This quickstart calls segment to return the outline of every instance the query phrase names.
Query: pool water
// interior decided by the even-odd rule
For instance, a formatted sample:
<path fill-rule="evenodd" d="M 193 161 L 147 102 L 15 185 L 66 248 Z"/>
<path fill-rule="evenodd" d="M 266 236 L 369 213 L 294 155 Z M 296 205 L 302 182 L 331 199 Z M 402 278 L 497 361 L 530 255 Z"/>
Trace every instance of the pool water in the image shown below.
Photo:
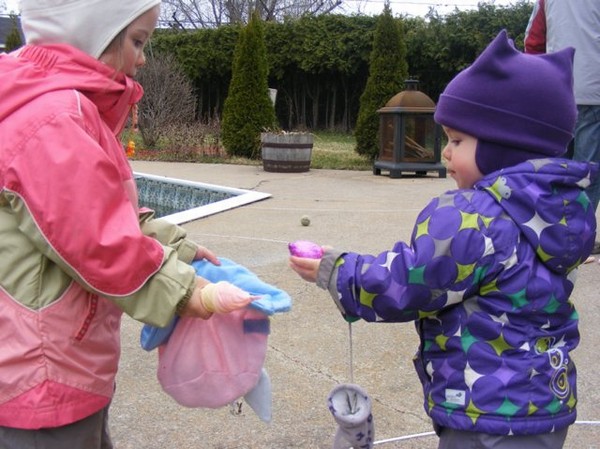
<path fill-rule="evenodd" d="M 180 224 L 268 198 L 272 195 L 265 193 L 190 181 L 142 173 L 134 172 L 134 177 L 137 186 L 140 206 L 153 209 L 157 216 L 176 224 Z"/>

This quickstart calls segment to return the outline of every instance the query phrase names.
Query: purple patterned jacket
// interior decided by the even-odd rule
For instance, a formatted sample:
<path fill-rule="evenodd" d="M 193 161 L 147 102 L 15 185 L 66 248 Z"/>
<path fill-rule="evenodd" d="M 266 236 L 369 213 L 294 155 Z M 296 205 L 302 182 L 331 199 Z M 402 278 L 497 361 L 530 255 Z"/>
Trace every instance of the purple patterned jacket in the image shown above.
<path fill-rule="evenodd" d="M 450 191 L 436 198 L 419 214 L 409 245 L 399 241 L 392 249 L 377 256 L 328 252 L 321 263 L 318 284 L 330 290 L 343 315 L 379 322 L 415 321 L 421 341 L 414 363 L 423 386 L 425 410 L 436 424 L 456 429 L 496 434 L 534 434 L 550 432 L 572 424 L 576 418 L 576 371 L 570 353 L 579 342 L 577 313 L 570 299 L 577 266 L 587 259 L 594 244 L 596 227 L 595 214 L 583 190 L 597 171 L 597 166 L 563 159 L 536 159 L 486 176 L 472 189 Z"/>

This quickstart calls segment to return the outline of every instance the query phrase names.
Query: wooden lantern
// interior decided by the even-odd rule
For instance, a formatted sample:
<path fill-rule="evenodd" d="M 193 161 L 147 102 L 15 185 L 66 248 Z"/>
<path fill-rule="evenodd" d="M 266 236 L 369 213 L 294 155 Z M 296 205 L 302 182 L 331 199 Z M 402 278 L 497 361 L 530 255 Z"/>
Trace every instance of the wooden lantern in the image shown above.
<path fill-rule="evenodd" d="M 446 168 L 441 162 L 441 127 L 435 123 L 433 116 L 435 109 L 435 103 L 425 94 L 417 89 L 418 81 L 408 80 L 404 82 L 407 88 L 390 99 L 385 106 L 377 111 L 380 115 L 380 149 L 378 158 L 374 163 L 373 174 L 380 175 L 382 170 L 388 170 L 391 178 L 400 178 L 403 172 L 410 172 L 420 176 L 424 175 L 430 171 L 437 171 L 440 178 L 446 178 Z"/>

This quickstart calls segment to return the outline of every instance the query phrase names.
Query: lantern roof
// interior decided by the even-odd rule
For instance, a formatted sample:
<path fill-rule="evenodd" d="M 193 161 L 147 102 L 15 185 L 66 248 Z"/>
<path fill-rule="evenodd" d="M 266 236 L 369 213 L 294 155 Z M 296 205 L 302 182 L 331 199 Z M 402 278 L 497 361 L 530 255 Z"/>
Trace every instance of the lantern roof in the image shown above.
<path fill-rule="evenodd" d="M 384 107 L 377 111 L 381 113 L 408 112 L 416 112 L 433 113 L 435 110 L 435 102 L 428 96 L 424 93 L 418 90 L 418 80 L 406 80 L 405 83 L 406 89 L 396 94 L 386 103 Z"/>

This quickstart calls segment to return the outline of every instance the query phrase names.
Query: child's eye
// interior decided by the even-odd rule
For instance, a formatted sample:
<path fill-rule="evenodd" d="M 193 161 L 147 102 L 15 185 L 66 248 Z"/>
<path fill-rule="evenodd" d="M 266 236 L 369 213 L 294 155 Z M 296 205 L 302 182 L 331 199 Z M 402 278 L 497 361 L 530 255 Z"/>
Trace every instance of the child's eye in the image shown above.
<path fill-rule="evenodd" d="M 452 145 L 457 146 L 460 144 L 461 140 L 457 139 L 452 139 L 451 141 Z"/>

